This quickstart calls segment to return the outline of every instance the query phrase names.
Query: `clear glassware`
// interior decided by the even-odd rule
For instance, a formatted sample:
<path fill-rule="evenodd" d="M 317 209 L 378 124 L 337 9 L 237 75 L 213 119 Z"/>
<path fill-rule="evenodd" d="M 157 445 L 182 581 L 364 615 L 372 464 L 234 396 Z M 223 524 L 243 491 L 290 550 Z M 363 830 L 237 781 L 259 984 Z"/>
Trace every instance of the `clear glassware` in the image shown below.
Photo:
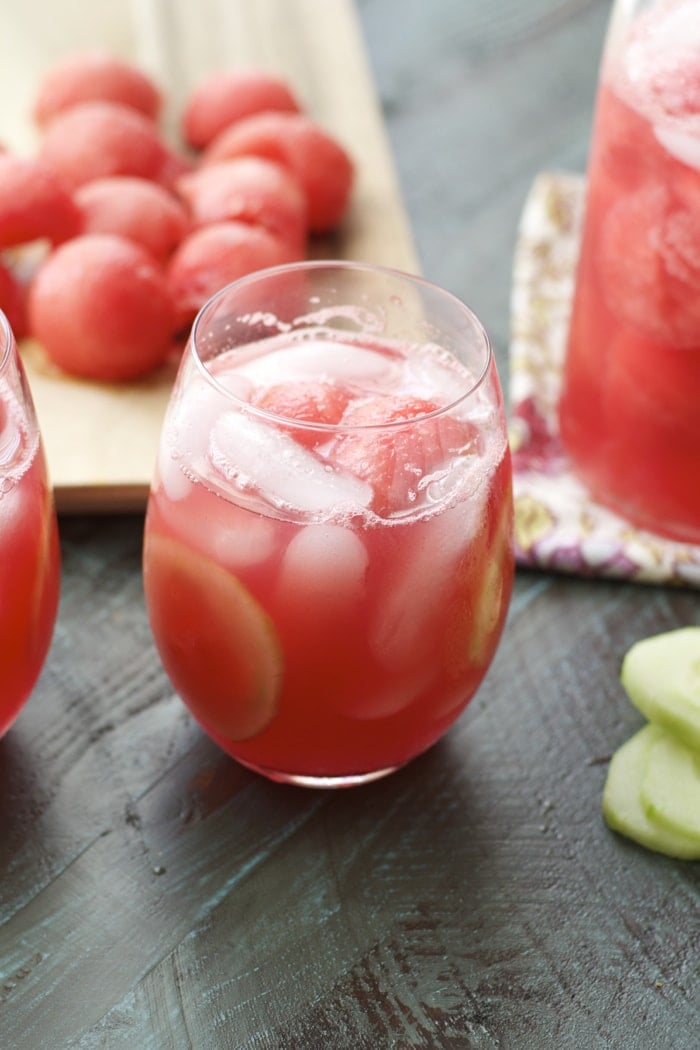
<path fill-rule="evenodd" d="M 386 775 L 429 747 L 449 729 L 476 690 L 494 656 L 508 606 L 513 574 L 511 474 L 503 403 L 493 354 L 486 334 L 473 314 L 450 294 L 417 278 L 372 266 L 318 261 L 263 271 L 227 287 L 205 306 L 196 320 L 166 415 L 145 525 L 144 584 L 151 625 L 163 664 L 177 691 L 208 734 L 239 762 L 273 779 L 314 786 L 348 786 Z"/>
<path fill-rule="evenodd" d="M 586 207 L 560 409 L 561 435 L 576 469 L 597 498 L 637 524 L 677 540 L 700 543 L 700 113 L 700 0 L 618 0 L 613 10 L 602 61 L 588 173 Z"/>
<path fill-rule="evenodd" d="M 0 312 L 0 662 L 2 685 L 0 692 L 0 738 L 13 723 L 27 700 L 42 668 L 50 645 L 57 612 L 60 580 L 60 559 L 56 515 L 39 428 L 15 339 L 5 316 Z"/>

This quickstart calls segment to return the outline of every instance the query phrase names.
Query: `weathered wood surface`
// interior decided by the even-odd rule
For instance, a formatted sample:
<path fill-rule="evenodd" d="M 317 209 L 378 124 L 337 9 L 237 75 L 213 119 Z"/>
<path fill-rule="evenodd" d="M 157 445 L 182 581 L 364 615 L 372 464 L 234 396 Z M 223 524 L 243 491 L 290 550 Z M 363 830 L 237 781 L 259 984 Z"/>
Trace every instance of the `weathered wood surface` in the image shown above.
<path fill-rule="evenodd" d="M 455 1048 L 675 1050 L 699 1045 L 700 867 L 650 854 L 607 832 L 599 813 L 608 756 L 640 723 L 617 681 L 621 655 L 638 636 L 700 620 L 698 592 L 519 573 L 505 636 L 489 676 L 462 720 L 441 744 L 398 774 L 367 788 L 328 794 L 274 786 L 237 767 L 201 735 L 172 694 L 151 643 L 140 590 L 141 517 L 63 518 L 64 593 L 53 648 L 34 697 L 0 747 L 0 1046 L 5 1050 L 139 1050 Z M 511 258 L 517 220 L 532 179 L 539 169 L 584 167 L 595 76 L 609 5 L 591 0 L 462 0 L 359 1 L 358 6 L 424 274 L 469 300 L 491 330 L 505 379 Z"/>

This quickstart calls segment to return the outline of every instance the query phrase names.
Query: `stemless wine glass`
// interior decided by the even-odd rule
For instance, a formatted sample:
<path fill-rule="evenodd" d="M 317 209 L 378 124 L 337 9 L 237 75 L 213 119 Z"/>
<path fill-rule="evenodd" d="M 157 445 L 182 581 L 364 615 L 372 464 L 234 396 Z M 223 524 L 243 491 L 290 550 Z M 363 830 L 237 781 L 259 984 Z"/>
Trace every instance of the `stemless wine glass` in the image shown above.
<path fill-rule="evenodd" d="M 700 543 L 700 168 L 700 0 L 618 0 L 613 9 L 601 70 L 589 167 L 585 219 L 571 322 L 560 411 L 561 434 L 576 470 L 597 498 L 637 524 L 678 540 Z"/>
<path fill-rule="evenodd" d="M 471 698 L 489 667 L 502 630 L 513 578 L 511 473 L 501 392 L 489 340 L 475 316 L 450 294 L 418 278 L 370 265 L 316 261 L 261 271 L 226 287 L 200 311 L 181 364 L 165 420 L 145 524 L 144 583 L 150 622 L 162 662 L 177 691 L 208 734 L 239 762 L 275 780 L 315 786 L 348 786 L 386 775 L 423 751 L 445 733 Z"/>
<path fill-rule="evenodd" d="M 16 718 L 27 699 L 41 670 L 50 644 L 56 617 L 59 592 L 60 560 L 56 516 L 39 429 L 15 339 L 5 316 L 0 312 L 0 677 L 0 738 Z"/>

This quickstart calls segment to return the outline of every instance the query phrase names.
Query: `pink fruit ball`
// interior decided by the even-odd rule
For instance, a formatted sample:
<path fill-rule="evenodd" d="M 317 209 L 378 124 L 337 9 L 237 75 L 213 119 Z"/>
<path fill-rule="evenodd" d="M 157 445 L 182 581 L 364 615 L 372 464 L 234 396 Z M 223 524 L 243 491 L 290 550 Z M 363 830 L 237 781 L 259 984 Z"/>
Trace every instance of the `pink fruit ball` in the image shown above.
<path fill-rule="evenodd" d="M 202 167 L 178 181 L 177 190 L 188 205 L 195 226 L 224 221 L 238 221 L 260 225 L 289 244 L 293 251 L 301 253 L 305 250 L 307 233 L 307 209 L 306 198 L 297 180 L 285 167 L 262 158 L 250 156 L 236 158 Z"/>
<path fill-rule="evenodd" d="M 171 292 L 178 311 L 181 327 L 189 324 L 203 304 L 225 285 L 254 271 L 295 261 L 299 258 L 284 241 L 258 226 L 237 222 L 224 222 L 201 227 L 187 236 L 172 256 L 167 271 Z"/>
<path fill-rule="evenodd" d="M 328 232 L 339 225 L 348 207 L 354 178 L 354 165 L 348 153 L 335 139 L 305 115 L 300 113 L 267 112 L 248 117 L 227 128 L 216 137 L 203 155 L 203 163 L 208 164 L 245 155 L 263 157 L 283 165 L 296 177 L 307 197 L 309 229 L 315 233 Z"/>
<path fill-rule="evenodd" d="M 34 103 L 34 117 L 39 125 L 45 125 L 58 114 L 78 104 L 90 101 L 109 101 L 127 106 L 141 113 L 152 120 L 157 117 L 161 107 L 161 93 L 150 78 L 132 64 L 116 56 L 100 51 L 91 51 L 65 57 L 50 68 L 44 75 L 39 84 Z"/>
<path fill-rule="evenodd" d="M 33 159 L 14 156 L 9 153 L 0 153 L 0 247 L 9 247 L 43 239 L 58 243 L 78 234 L 81 227 L 81 218 L 79 210 L 54 172 L 45 165 Z"/>
<path fill-rule="evenodd" d="M 149 180 L 128 176 L 115 176 L 88 182 L 76 191 L 74 199 L 81 213 L 84 234 L 113 234 L 121 236 L 147 249 L 157 260 L 164 262 L 184 237 L 189 228 L 189 217 L 183 204 L 163 187 Z"/>
<path fill-rule="evenodd" d="M 278 77 L 258 69 L 237 69 L 216 72 L 208 77 L 192 91 L 184 107 L 182 118 L 182 130 L 185 140 L 196 149 L 204 148 L 226 127 L 255 113 L 269 110 L 291 112 L 299 112 L 299 104 L 287 84 Z"/>
<path fill-rule="evenodd" d="M 49 358 L 67 373 L 95 380 L 113 382 L 130 380 L 150 372 L 164 361 L 170 351 L 175 318 L 175 312 L 163 271 L 146 251 L 124 238 L 105 234 L 92 234 L 75 238 L 55 250 L 40 267 L 29 289 L 28 312 L 30 332 L 43 346 Z"/>
<path fill-rule="evenodd" d="M 418 397 L 395 395 L 380 395 L 349 404 L 341 419 L 341 425 L 356 428 L 340 435 L 330 455 L 332 462 L 370 484 L 374 490 L 373 509 L 382 516 L 389 516 L 396 511 L 409 508 L 414 501 L 419 481 L 450 460 L 462 450 L 474 445 L 476 434 L 473 424 L 447 415 L 431 415 L 439 408 L 438 404 Z M 390 423 L 406 425 L 392 429 L 385 426 Z"/>
<path fill-rule="evenodd" d="M 39 152 L 41 161 L 52 169 L 70 190 L 96 179 L 116 175 L 130 175 L 148 179 L 157 179 L 169 156 L 169 151 L 161 139 L 153 122 L 134 110 L 116 103 L 97 101 L 77 105 L 57 115 L 47 128 Z"/>

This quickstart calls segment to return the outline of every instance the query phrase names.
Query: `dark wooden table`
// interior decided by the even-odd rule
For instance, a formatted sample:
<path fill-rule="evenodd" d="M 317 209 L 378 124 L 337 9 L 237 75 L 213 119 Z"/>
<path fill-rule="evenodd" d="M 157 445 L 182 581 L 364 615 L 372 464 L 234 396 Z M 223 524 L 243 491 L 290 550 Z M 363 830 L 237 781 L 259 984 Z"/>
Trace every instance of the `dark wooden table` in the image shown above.
<path fill-rule="evenodd" d="M 0 1045 L 3 1050 L 222 1048 L 310 1050 L 397 1048 L 694 1048 L 700 1045 L 698 867 L 649 853 L 607 831 L 599 812 L 608 756 L 641 722 L 617 682 L 625 648 L 641 636 L 700 620 L 699 592 L 519 572 L 504 639 L 484 686 L 446 739 L 403 771 L 366 788 L 330 793 L 280 787 L 242 770 L 203 736 L 171 691 L 150 638 L 141 590 L 141 516 L 62 518 L 63 592 L 53 648 L 34 696 L 0 747 Z M 492 334 L 506 383 L 511 263 L 518 217 L 533 177 L 542 168 L 584 169 L 597 65 L 610 7 L 604 0 L 358 0 L 366 38 L 424 274 L 469 301 Z"/>

